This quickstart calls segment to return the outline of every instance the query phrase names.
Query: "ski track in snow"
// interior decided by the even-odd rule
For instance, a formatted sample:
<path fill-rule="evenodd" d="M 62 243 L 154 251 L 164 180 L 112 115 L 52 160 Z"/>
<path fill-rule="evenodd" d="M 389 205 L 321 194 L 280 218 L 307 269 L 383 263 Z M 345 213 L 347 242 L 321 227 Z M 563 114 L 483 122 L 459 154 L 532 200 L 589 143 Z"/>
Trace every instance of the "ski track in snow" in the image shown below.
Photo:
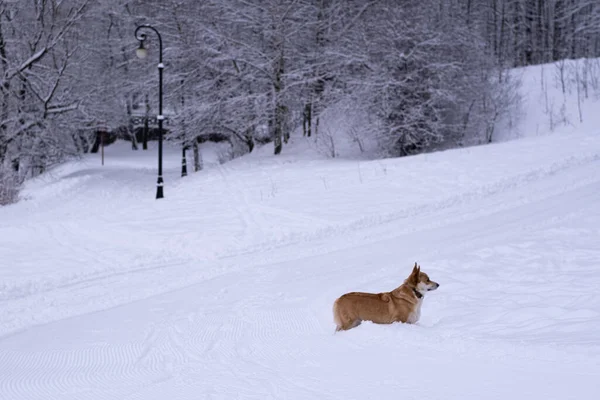
<path fill-rule="evenodd" d="M 594 377 L 600 373 L 600 274 L 600 137 L 582 137 L 580 142 L 554 137 L 381 162 L 281 162 L 239 161 L 176 181 L 176 168 L 168 169 L 165 201 L 153 201 L 153 170 L 135 168 L 124 174 L 119 170 L 130 163 L 124 160 L 105 170 L 91 168 L 55 176 L 55 182 L 33 183 L 30 200 L 1 210 L 0 250 L 17 270 L 0 268 L 0 399 L 266 399 L 326 399 L 400 396 L 409 398 L 564 399 L 597 398 Z M 415 259 L 442 287 L 426 297 L 419 325 L 382 326 L 365 323 L 355 330 L 333 334 L 331 307 L 334 299 L 346 291 L 385 291 L 401 284 Z M 29 243 L 40 243 L 32 252 Z"/>

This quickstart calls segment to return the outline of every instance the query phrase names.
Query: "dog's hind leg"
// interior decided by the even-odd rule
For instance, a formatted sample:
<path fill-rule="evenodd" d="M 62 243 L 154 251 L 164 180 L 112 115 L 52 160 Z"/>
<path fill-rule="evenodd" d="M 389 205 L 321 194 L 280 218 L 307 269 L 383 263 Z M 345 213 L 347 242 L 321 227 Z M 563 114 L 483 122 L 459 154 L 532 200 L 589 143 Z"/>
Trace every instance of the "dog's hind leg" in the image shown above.
<path fill-rule="evenodd" d="M 360 325 L 361 325 L 362 320 L 360 319 L 356 319 L 351 325 L 351 326 L 346 329 L 351 329 L 359 326 Z"/>
<path fill-rule="evenodd" d="M 362 321 L 363 320 L 357 319 L 353 320 L 349 320 L 345 321 L 346 322 L 341 324 L 343 325 L 338 325 L 335 332 L 342 331 L 346 331 L 356 327 L 360 325 Z"/>
<path fill-rule="evenodd" d="M 350 312 L 342 306 L 340 309 L 340 300 L 343 298 L 338 298 L 334 303 L 333 309 L 333 313 L 334 321 L 336 325 L 336 332 L 343 330 L 348 330 L 356 327 L 362 323 L 361 319 L 356 316 L 356 314 Z"/>

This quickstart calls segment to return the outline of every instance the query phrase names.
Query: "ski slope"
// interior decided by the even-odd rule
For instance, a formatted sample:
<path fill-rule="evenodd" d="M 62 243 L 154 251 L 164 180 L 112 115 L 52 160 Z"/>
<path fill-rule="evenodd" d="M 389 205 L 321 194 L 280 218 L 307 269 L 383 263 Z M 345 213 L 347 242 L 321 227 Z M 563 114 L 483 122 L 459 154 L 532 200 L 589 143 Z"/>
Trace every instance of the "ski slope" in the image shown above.
<path fill-rule="evenodd" d="M 408 399 L 600 399 L 600 198 L 600 134 L 586 103 L 585 129 L 544 134 L 546 114 L 535 115 L 535 70 L 529 70 L 526 127 L 536 127 L 532 137 L 502 143 L 387 160 L 326 159 L 304 140 L 295 136 L 279 157 L 272 157 L 270 146 L 221 166 L 216 160 L 216 149 L 203 148 L 207 169 L 180 179 L 180 149 L 165 147 L 165 199 L 155 201 L 156 149 L 133 152 L 122 142 L 107 147 L 105 167 L 96 154 L 63 165 L 27 184 L 21 203 L 0 208 L 0 400 L 331 399 L 397 398 Z M 345 291 L 388 291 L 402 283 L 416 261 L 441 287 L 426 296 L 418 325 L 377 325 L 366 322 L 356 329 L 334 334 L 332 302 Z"/>

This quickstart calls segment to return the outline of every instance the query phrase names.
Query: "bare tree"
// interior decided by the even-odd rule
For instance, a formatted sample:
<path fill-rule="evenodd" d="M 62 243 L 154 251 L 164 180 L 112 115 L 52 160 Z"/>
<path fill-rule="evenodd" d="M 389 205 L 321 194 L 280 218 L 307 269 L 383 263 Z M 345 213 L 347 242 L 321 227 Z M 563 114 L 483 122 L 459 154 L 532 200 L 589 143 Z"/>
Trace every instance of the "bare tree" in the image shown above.
<path fill-rule="evenodd" d="M 76 31 L 90 5 L 88 0 L 55 1 L 47 0 L 0 3 L 0 50 L 2 74 L 0 81 L 0 90 L 2 94 L 0 133 L 0 165 L 11 167 L 22 180 L 27 174 L 41 173 L 49 166 L 64 159 L 68 154 L 77 154 L 78 132 L 67 121 L 79 112 L 80 101 L 70 95 L 73 83 L 69 77 L 76 62 L 76 54 L 80 45 Z"/>

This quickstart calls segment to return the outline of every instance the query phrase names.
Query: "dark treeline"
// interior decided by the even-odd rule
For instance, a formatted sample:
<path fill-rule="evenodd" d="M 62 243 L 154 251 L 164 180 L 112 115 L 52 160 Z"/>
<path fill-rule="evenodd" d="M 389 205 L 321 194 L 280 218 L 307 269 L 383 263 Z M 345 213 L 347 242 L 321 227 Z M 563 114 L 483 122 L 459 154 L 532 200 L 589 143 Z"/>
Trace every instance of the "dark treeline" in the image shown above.
<path fill-rule="evenodd" d="M 477 15 L 486 14 L 485 40 L 492 48 L 495 56 L 506 66 L 521 66 L 545 63 L 570 58 L 598 57 L 600 53 L 600 2 L 596 0 L 491 0 L 478 1 L 467 1 L 467 13 L 477 19 Z"/>
<path fill-rule="evenodd" d="M 515 98 L 515 87 L 505 70 L 509 68 L 570 58 L 597 57 L 600 53 L 600 2 L 594 0 L 244 0 L 21 0 L 0 2 L 0 203 L 14 199 L 16 188 L 24 180 L 69 157 L 88 152 L 101 125 L 130 138 L 136 148 L 134 116 L 157 113 L 157 39 L 152 33 L 147 34 L 148 59 L 135 59 L 137 43 L 132 33 L 137 25 L 149 22 L 161 32 L 165 47 L 165 108 L 169 116 L 169 138 L 193 151 L 196 171 L 203 166 L 197 144 L 215 138 L 231 142 L 231 157 L 251 151 L 256 143 L 273 142 L 275 155 L 283 150 L 292 130 L 301 128 L 306 136 L 324 135 L 321 118 L 327 108 L 365 117 L 352 132 L 356 137 L 376 140 L 384 156 L 402 156 L 438 147 L 492 142 L 496 122 Z"/>

